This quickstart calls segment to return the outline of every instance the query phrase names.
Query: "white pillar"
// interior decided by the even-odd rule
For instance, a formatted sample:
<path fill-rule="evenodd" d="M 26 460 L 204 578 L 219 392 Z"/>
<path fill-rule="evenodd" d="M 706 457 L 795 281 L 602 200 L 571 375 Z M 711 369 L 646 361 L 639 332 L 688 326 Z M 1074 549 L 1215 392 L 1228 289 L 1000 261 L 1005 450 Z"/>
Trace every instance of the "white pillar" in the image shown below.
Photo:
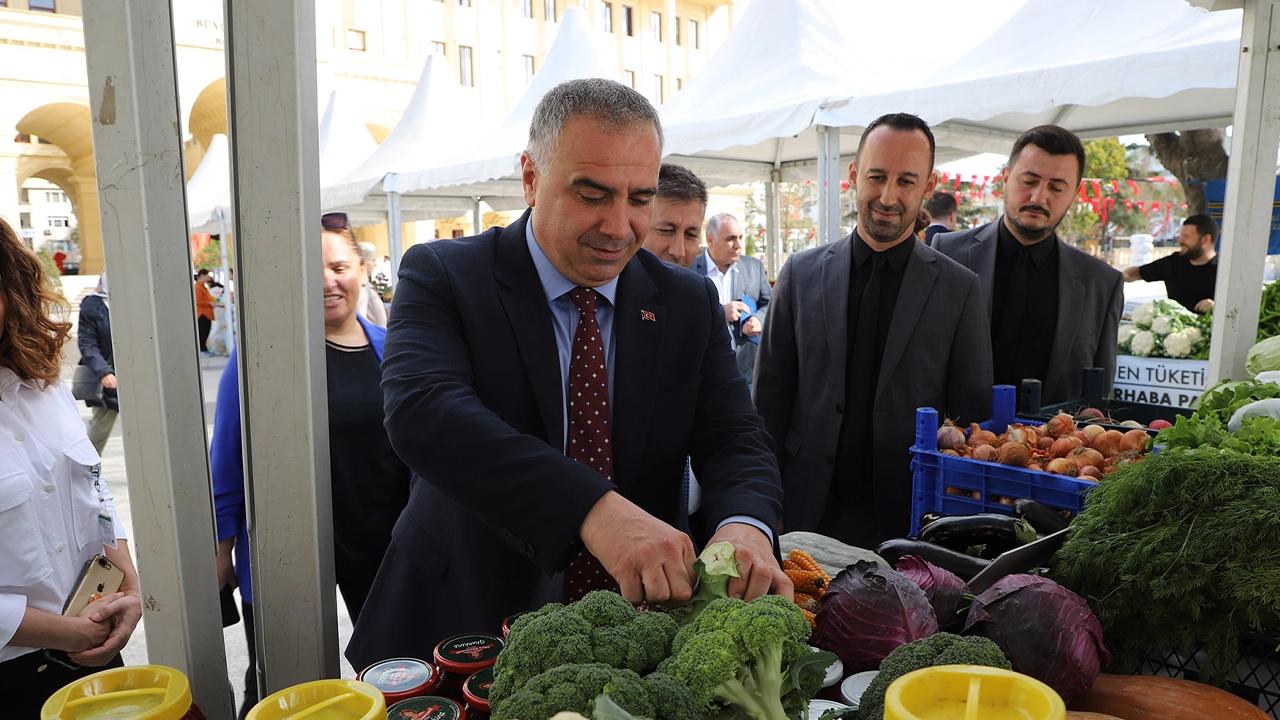
<path fill-rule="evenodd" d="M 318 163 L 315 0 L 226 0 L 226 52 L 233 173 L 240 339 L 238 355 L 247 503 L 250 531 L 259 687 L 264 695 L 295 684 L 338 674 L 324 337 L 321 297 L 323 288 Z"/>
<path fill-rule="evenodd" d="M 781 269 L 782 236 L 780 222 L 781 190 L 780 181 L 781 171 L 776 169 L 771 172 L 771 179 L 765 183 L 767 253 L 766 258 L 768 278 L 775 281 Z"/>
<path fill-rule="evenodd" d="M 229 229 L 227 214 L 227 209 L 219 207 L 215 210 L 219 223 L 220 264 L 224 285 L 223 295 L 226 299 L 225 305 L 223 326 L 224 338 L 224 346 L 229 356 L 235 346 L 235 334 L 236 316 L 234 284 L 231 280 L 229 259 L 228 255 Z"/>
<path fill-rule="evenodd" d="M 473 200 L 473 230 L 475 235 L 479 235 L 482 231 L 482 222 L 481 201 L 479 197 L 475 197 Z"/>
<path fill-rule="evenodd" d="M 390 282 L 393 290 L 398 281 L 398 271 L 404 250 L 403 245 L 403 231 L 399 192 L 393 191 L 387 193 L 388 209 L 387 213 L 388 233 L 388 242 L 391 270 Z"/>
<path fill-rule="evenodd" d="M 176 667 L 189 676 L 194 701 L 208 717 L 233 717 L 234 709 L 227 677 L 214 559 L 215 538 L 199 368 L 195 345 L 194 303 L 186 222 L 170 0 L 97 0 L 84 5 L 84 23 L 96 31 L 84 34 L 105 252 L 113 269 L 111 288 L 113 332 L 134 530 L 132 541 L 142 586 L 149 661 Z"/>
<path fill-rule="evenodd" d="M 1224 240 L 1221 244 L 1209 367 L 1210 383 L 1226 378 L 1244 379 L 1246 354 L 1256 339 L 1264 264 L 1271 230 L 1275 186 L 1277 146 L 1280 141 L 1280 16 L 1280 0 L 1250 0 L 1244 3 L 1241 47 L 1222 232 Z"/>
<path fill-rule="evenodd" d="M 818 244 L 832 244 L 840 239 L 840 191 L 842 171 L 840 164 L 840 136 L 838 128 L 816 125 L 818 144 L 817 164 L 818 170 L 818 179 L 817 183 L 819 216 L 818 225 Z"/>

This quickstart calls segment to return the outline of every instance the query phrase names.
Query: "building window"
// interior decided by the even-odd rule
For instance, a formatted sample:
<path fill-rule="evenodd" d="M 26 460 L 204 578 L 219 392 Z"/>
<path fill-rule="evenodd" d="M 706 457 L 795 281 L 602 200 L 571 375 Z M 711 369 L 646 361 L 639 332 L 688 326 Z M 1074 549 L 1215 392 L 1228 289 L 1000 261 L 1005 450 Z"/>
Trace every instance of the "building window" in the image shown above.
<path fill-rule="evenodd" d="M 366 43 L 366 33 L 361 30 L 349 29 L 346 31 L 347 41 L 347 50 L 363 52 L 367 50 Z"/>
<path fill-rule="evenodd" d="M 433 54 L 441 56 L 447 56 L 447 47 L 446 42 L 432 41 Z"/>
<path fill-rule="evenodd" d="M 681 24 L 682 20 L 677 16 L 675 19 L 674 27 L 675 35 L 675 43 L 678 47 L 682 45 L 682 35 Z"/>
<path fill-rule="evenodd" d="M 623 6 L 623 19 L 625 35 L 633 38 L 635 32 L 634 21 L 634 9 L 630 6 Z"/>
<path fill-rule="evenodd" d="M 600 19 L 601 29 L 605 32 L 613 32 L 613 7 L 611 2 L 602 2 L 600 6 Z"/>
<path fill-rule="evenodd" d="M 45 201 L 48 203 L 66 203 L 66 196 L 62 191 L 58 190 L 52 191 L 45 191 Z"/>
<path fill-rule="evenodd" d="M 523 66 L 526 82 L 527 84 L 531 82 L 536 72 L 534 55 L 523 55 L 522 58 Z"/>
<path fill-rule="evenodd" d="M 56 12 L 56 4 L 55 0 L 28 0 L 28 7 L 30 10 L 37 11 Z"/>
<path fill-rule="evenodd" d="M 533 7 L 534 3 L 533 0 L 522 0 L 522 10 L 525 17 L 531 19 L 534 17 L 533 12 Z"/>
<path fill-rule="evenodd" d="M 636 89 L 636 72 L 629 70 L 624 70 L 624 75 L 629 85 L 632 89 Z"/>
<path fill-rule="evenodd" d="M 557 20 L 556 8 L 556 4 L 555 0 L 544 0 L 544 17 L 546 21 L 553 22 Z"/>
<path fill-rule="evenodd" d="M 662 27 L 662 13 L 655 11 L 651 12 L 650 21 L 650 29 L 654 42 L 662 42 L 663 38 Z"/>
<path fill-rule="evenodd" d="M 695 50 L 700 48 L 699 25 L 697 21 L 692 19 L 688 21 L 688 30 L 687 35 L 690 46 Z"/>
<path fill-rule="evenodd" d="M 472 48 L 468 46 L 458 45 L 459 55 L 460 85 L 467 87 L 474 87 Z"/>
<path fill-rule="evenodd" d="M 69 221 L 69 217 L 65 216 L 49 216 L 47 220 L 48 227 L 55 228 L 66 228 L 70 226 Z"/>
<path fill-rule="evenodd" d="M 31 220 L 31 212 L 19 212 L 20 229 L 32 229 Z"/>
<path fill-rule="evenodd" d="M 676 88 L 677 92 L 683 89 L 683 78 L 676 78 Z"/>
<path fill-rule="evenodd" d="M 472 7 L 472 0 L 457 0 L 459 6 L 466 7 Z"/>
<path fill-rule="evenodd" d="M 14 138 L 14 142 L 17 143 L 28 144 L 32 143 L 32 139 L 30 135 L 25 133 L 17 133 Z"/>
<path fill-rule="evenodd" d="M 653 75 L 653 82 L 652 99 L 655 103 L 660 104 L 664 102 L 664 90 L 663 75 Z"/>

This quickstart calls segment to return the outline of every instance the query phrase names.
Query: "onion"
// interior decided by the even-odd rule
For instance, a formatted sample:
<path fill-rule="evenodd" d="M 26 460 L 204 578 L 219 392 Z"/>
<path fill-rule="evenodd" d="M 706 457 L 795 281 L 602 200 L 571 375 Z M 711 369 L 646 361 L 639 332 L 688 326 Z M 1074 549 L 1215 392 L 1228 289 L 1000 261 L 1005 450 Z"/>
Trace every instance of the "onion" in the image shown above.
<path fill-rule="evenodd" d="M 1100 480 L 1103 474 L 1101 470 L 1095 466 L 1089 465 L 1090 466 L 1085 466 L 1079 469 L 1079 476 L 1082 478 L 1087 478 L 1095 480 Z"/>
<path fill-rule="evenodd" d="M 1038 471 L 1043 471 L 1044 469 L 1040 463 L 1036 462 L 1031 462 L 1025 467 L 1029 470 Z"/>
<path fill-rule="evenodd" d="M 980 461 L 995 462 L 998 458 L 998 451 L 993 445 L 987 444 L 981 444 L 973 448 L 971 454 L 972 458 Z"/>
<path fill-rule="evenodd" d="M 1139 429 L 1133 429 L 1124 433 L 1119 445 L 1121 451 L 1145 451 L 1150 437 L 1145 430 Z"/>
<path fill-rule="evenodd" d="M 1055 438 L 1058 438 L 1072 433 L 1077 430 L 1074 418 L 1070 415 L 1065 413 L 1059 413 L 1049 420 L 1047 427 L 1048 434 Z"/>
<path fill-rule="evenodd" d="M 1009 441 L 1025 444 L 1032 446 L 1036 445 L 1039 436 L 1034 428 L 1024 425 L 1018 424 L 1014 424 L 1009 426 L 1007 433 Z"/>
<path fill-rule="evenodd" d="M 1096 450 L 1105 458 L 1110 457 L 1120 451 L 1121 442 L 1124 438 L 1124 434 L 1117 430 L 1107 430 L 1097 435 L 1090 446 Z"/>
<path fill-rule="evenodd" d="M 1053 458 L 1064 458 L 1071 452 L 1076 449 L 1084 446 L 1084 444 L 1079 438 L 1069 435 L 1054 440 L 1049 450 L 1050 454 Z"/>
<path fill-rule="evenodd" d="M 1054 438 L 1049 436 L 1044 436 L 1039 438 L 1037 445 L 1038 450 L 1048 451 L 1053 445 L 1056 442 Z"/>
<path fill-rule="evenodd" d="M 1003 464 L 1025 467 L 1031 461 L 1031 455 L 1028 447 L 1020 442 L 1009 442 L 998 448 L 998 461 Z"/>
<path fill-rule="evenodd" d="M 970 427 L 969 437 L 966 443 L 973 448 L 984 444 L 994 446 L 998 441 L 998 436 L 992 431 L 982 429 L 977 423 L 973 423 Z"/>
<path fill-rule="evenodd" d="M 1099 435 L 1106 431 L 1101 425 L 1091 424 L 1084 427 L 1083 431 L 1089 438 L 1088 442 L 1091 444 L 1093 440 Z"/>
<path fill-rule="evenodd" d="M 1079 439 L 1086 445 L 1089 443 L 1089 436 L 1081 430 L 1077 430 L 1070 435 Z"/>
<path fill-rule="evenodd" d="M 1048 472 L 1073 477 L 1080 473 L 1080 469 L 1070 459 L 1063 457 L 1058 457 L 1050 461 L 1046 469 Z"/>
<path fill-rule="evenodd" d="M 939 427 L 937 434 L 937 445 L 940 450 L 956 450 L 964 447 L 966 440 L 962 431 L 952 423 L 948 422 Z"/>
<path fill-rule="evenodd" d="M 949 448 L 941 450 L 941 453 L 948 456 L 959 457 L 962 455 L 954 449 Z"/>
<path fill-rule="evenodd" d="M 1083 447 L 1073 450 L 1067 457 L 1076 465 L 1078 469 L 1087 466 L 1099 467 L 1103 465 L 1104 459 L 1101 453 L 1095 449 Z"/>

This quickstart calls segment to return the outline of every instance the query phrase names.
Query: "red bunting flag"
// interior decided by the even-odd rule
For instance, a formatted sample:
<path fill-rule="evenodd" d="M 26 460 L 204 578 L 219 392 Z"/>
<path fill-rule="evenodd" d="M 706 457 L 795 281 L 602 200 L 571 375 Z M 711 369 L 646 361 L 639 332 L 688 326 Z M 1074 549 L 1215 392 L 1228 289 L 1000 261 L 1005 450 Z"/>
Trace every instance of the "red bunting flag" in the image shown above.
<path fill-rule="evenodd" d="M 1123 201 L 1125 202 L 1124 203 L 1126 210 L 1132 210 L 1134 206 L 1132 201 L 1127 199 Z"/>
<path fill-rule="evenodd" d="M 940 182 L 944 185 L 948 183 L 950 174 L 947 172 L 942 172 L 940 178 Z"/>
<path fill-rule="evenodd" d="M 1113 193 L 1117 194 L 1120 192 L 1119 187 L 1119 181 L 1116 179 L 1111 179 L 1111 186 Z"/>
<path fill-rule="evenodd" d="M 1099 180 L 1091 180 L 1091 184 L 1094 196 L 1100 199 L 1103 197 L 1101 183 Z"/>
<path fill-rule="evenodd" d="M 1126 182 L 1134 196 L 1138 196 L 1141 194 L 1139 185 L 1136 180 L 1131 179 L 1127 179 Z"/>
<path fill-rule="evenodd" d="M 1145 211 L 1145 204 L 1142 200 L 1137 203 L 1137 207 L 1139 211 Z"/>

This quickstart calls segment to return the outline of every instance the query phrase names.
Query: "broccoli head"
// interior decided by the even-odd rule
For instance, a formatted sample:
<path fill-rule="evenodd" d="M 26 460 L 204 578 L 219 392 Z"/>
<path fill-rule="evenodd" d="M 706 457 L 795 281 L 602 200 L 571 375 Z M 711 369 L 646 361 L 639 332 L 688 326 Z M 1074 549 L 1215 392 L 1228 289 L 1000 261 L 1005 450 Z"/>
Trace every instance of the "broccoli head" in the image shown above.
<path fill-rule="evenodd" d="M 648 691 L 639 675 L 629 670 L 618 669 L 602 663 L 560 665 L 533 677 L 500 703 L 493 706 L 492 720 L 545 720 L 562 711 L 590 714 L 595 698 L 602 694 L 608 695 L 617 705 L 633 715 L 652 718 L 656 715 Z"/>
<path fill-rule="evenodd" d="M 960 664 L 985 666 L 1012 670 L 1010 663 L 995 643 L 984 637 L 964 637 L 942 631 L 926 638 L 902 645 L 890 652 L 880 664 L 878 673 L 861 697 L 856 716 L 857 720 L 883 720 L 885 693 L 893 681 L 913 671 L 929 667 Z"/>
<path fill-rule="evenodd" d="M 689 687 L 703 720 L 719 715 L 727 706 L 753 720 L 786 720 L 799 717 L 807 706 L 808 699 L 820 688 L 826 669 L 835 659 L 830 653 L 812 651 L 807 644 L 810 628 L 799 607 L 779 596 L 764 596 L 750 602 L 719 600 L 710 602 L 694 621 L 682 628 L 674 644 L 674 654 L 659 667 L 659 672 L 669 674 Z"/>
<path fill-rule="evenodd" d="M 571 605 L 552 604 L 520 618 L 514 623 L 506 645 L 495 664 L 490 699 L 495 708 L 535 676 L 571 660 L 581 663 L 599 663 L 641 674 L 651 672 L 668 654 L 678 626 L 673 618 L 661 612 L 640 612 L 617 593 L 596 590 Z M 589 713 L 590 705 L 583 705 L 581 711 Z"/>

